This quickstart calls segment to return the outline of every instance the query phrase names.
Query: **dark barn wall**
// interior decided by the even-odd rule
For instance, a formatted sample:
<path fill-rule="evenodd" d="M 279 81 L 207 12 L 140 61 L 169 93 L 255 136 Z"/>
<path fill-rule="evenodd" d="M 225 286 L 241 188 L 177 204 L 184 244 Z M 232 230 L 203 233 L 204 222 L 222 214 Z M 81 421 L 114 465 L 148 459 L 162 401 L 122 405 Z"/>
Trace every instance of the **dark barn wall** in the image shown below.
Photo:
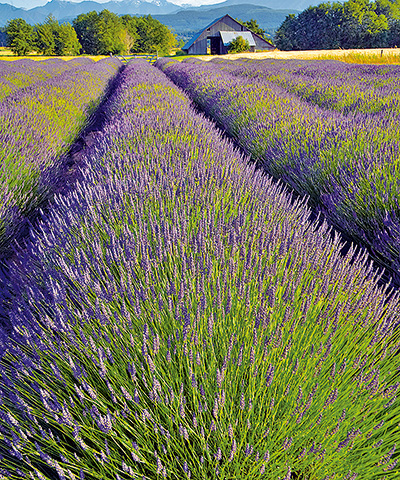
<path fill-rule="evenodd" d="M 275 48 L 273 45 L 254 34 L 253 33 L 253 37 L 255 41 L 256 45 L 255 49 L 258 50 L 274 50 Z"/>
<path fill-rule="evenodd" d="M 247 29 L 229 17 L 224 17 L 209 28 L 204 30 L 199 37 L 194 43 L 188 50 L 188 54 L 207 54 L 207 37 L 216 36 L 220 37 L 219 32 L 222 31 L 246 31 Z M 200 47 L 196 44 L 201 44 Z M 202 41 L 205 40 L 205 43 Z"/>
<path fill-rule="evenodd" d="M 196 54 L 198 55 L 203 54 L 207 54 L 207 37 L 201 39 L 198 39 L 190 48 L 189 47 L 188 54 Z"/>

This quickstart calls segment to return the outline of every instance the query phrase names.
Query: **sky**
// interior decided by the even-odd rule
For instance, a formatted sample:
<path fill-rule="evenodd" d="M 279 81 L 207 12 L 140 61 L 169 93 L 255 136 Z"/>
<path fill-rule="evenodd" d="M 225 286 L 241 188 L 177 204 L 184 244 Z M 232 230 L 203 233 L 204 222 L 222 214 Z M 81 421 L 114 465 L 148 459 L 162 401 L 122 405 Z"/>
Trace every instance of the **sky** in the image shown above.
<path fill-rule="evenodd" d="M 0 0 L 0 3 L 7 3 L 19 8 L 24 8 L 28 9 L 44 5 L 49 2 L 47 0 Z M 216 4 L 221 2 L 225 0 L 167 0 L 177 5 L 188 4 L 195 6 L 205 5 L 210 4 Z M 93 0 L 99 3 L 104 3 L 110 0 Z M 71 1 L 79 2 L 83 0 L 67 0 Z"/>

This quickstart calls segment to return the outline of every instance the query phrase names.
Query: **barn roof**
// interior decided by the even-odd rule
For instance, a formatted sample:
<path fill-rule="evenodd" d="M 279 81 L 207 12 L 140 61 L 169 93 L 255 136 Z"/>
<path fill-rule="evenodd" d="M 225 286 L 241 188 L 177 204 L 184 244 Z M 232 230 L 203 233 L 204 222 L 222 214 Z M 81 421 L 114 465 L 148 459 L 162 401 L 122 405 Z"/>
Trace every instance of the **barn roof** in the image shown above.
<path fill-rule="evenodd" d="M 256 46 L 256 45 L 252 32 L 248 31 L 238 31 L 240 32 L 232 31 L 220 31 L 220 34 L 224 45 L 227 46 L 232 40 L 238 38 L 236 37 L 240 36 L 249 42 L 249 46 Z"/>
<path fill-rule="evenodd" d="M 214 20 L 208 25 L 194 35 L 182 48 L 182 50 L 186 50 L 190 48 L 205 30 L 209 28 L 216 23 L 226 16 L 227 15 L 222 15 L 224 16 L 217 18 L 219 19 Z"/>

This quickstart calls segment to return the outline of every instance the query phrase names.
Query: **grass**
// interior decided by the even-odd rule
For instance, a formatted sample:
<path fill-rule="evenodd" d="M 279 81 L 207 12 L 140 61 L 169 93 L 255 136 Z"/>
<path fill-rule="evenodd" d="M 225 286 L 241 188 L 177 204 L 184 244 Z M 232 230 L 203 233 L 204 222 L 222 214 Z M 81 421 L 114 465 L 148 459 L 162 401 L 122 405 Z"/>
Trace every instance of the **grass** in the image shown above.
<path fill-rule="evenodd" d="M 82 57 L 86 57 L 97 61 L 108 57 L 108 55 L 90 55 L 68 56 L 47 56 L 43 55 L 35 54 L 24 56 L 18 56 L 13 54 L 11 50 L 6 47 L 0 47 L 0 60 L 11 61 L 15 60 L 28 59 L 39 61 L 56 58 L 59 58 L 66 61 L 70 60 L 74 58 Z"/>
<path fill-rule="evenodd" d="M 206 55 L 192 55 L 189 57 L 196 57 L 202 60 L 207 61 L 211 60 L 216 57 L 220 57 L 225 59 L 234 60 L 243 58 L 260 59 L 284 59 L 323 60 L 333 59 L 349 63 L 376 64 L 400 64 L 400 49 L 381 48 L 377 49 L 360 49 L 344 50 L 340 49 L 334 50 L 285 51 L 280 51 L 276 49 L 272 51 L 252 53 L 248 52 L 237 54 L 230 54 L 222 56 Z M 188 57 L 176 57 L 177 61 Z"/>
<path fill-rule="evenodd" d="M 345 50 L 341 49 L 331 50 L 289 51 L 287 52 L 276 49 L 272 51 L 264 52 L 259 51 L 255 53 L 246 52 L 238 54 L 231 54 L 225 55 L 221 58 L 232 59 L 248 58 L 261 59 L 266 58 L 289 59 L 339 60 L 348 63 L 371 64 L 400 64 L 400 48 L 382 48 L 375 49 L 359 49 Z M 27 58 L 38 61 L 53 58 L 60 58 L 67 61 L 77 56 L 47 56 L 34 54 L 26 56 L 16 56 L 6 47 L 0 47 L 0 60 L 17 60 Z M 187 58 L 198 58 L 207 61 L 220 56 L 210 55 L 184 55 L 180 56 L 174 55 L 167 55 L 166 57 L 181 61 Z M 108 56 L 100 55 L 81 55 L 97 61 Z"/>
<path fill-rule="evenodd" d="M 391 51 L 391 49 L 382 49 L 379 51 L 371 51 L 369 50 L 365 52 L 359 50 L 343 51 L 342 55 L 338 57 L 337 55 L 328 53 L 321 55 L 316 58 L 319 60 L 323 60 L 334 59 L 343 61 L 347 63 L 368 64 L 400 64 L 400 49 L 392 49 L 395 51 Z"/>

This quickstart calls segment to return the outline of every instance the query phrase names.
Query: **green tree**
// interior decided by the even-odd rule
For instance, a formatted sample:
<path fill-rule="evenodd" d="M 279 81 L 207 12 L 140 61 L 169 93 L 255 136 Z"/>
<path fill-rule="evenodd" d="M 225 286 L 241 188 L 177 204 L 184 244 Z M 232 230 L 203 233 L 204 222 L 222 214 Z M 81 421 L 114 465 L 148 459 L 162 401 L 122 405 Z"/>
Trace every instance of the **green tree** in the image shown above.
<path fill-rule="evenodd" d="M 95 10 L 86 14 L 81 14 L 73 20 L 73 26 L 76 32 L 84 53 L 94 55 L 100 54 L 100 45 L 99 34 L 97 26 L 98 18 L 98 14 Z"/>
<path fill-rule="evenodd" d="M 81 44 L 80 44 L 75 30 L 70 23 L 64 23 L 59 26 L 55 40 L 55 49 L 56 55 L 64 56 L 67 55 L 79 55 L 81 48 Z"/>
<path fill-rule="evenodd" d="M 19 56 L 23 56 L 28 54 L 35 49 L 35 35 L 34 28 L 21 18 L 19 18 L 8 21 L 6 26 L 7 42 L 7 47 L 10 48 L 13 53 Z"/>
<path fill-rule="evenodd" d="M 176 37 L 169 28 L 154 18 L 150 15 L 139 17 L 133 17 L 126 15 L 121 18 L 127 27 L 132 36 L 135 31 L 135 42 L 131 49 L 132 52 L 137 53 L 157 53 L 160 55 L 164 55 L 169 54 L 170 50 L 177 45 L 177 41 Z"/>
<path fill-rule="evenodd" d="M 111 53 L 115 54 L 126 53 L 123 38 L 126 33 L 123 23 L 119 16 L 107 10 L 104 10 L 99 13 L 97 25 L 100 48 L 101 54 L 107 54 Z"/>
<path fill-rule="evenodd" d="M 378 16 L 375 11 L 369 10 L 363 15 L 362 22 L 362 48 L 372 48 L 382 46 L 386 44 L 386 34 L 389 28 L 389 25 L 386 16 L 382 14 Z"/>
<path fill-rule="evenodd" d="M 81 47 L 74 29 L 68 22 L 60 25 L 53 15 L 50 14 L 43 24 L 36 25 L 36 47 L 39 52 L 45 55 L 57 55 L 61 56 L 66 55 L 75 55 L 79 54 Z"/>
<path fill-rule="evenodd" d="M 300 49 L 296 34 L 297 26 L 297 17 L 293 14 L 289 14 L 277 30 L 275 34 L 274 41 L 277 48 L 284 51 L 296 50 Z"/>
<path fill-rule="evenodd" d="M 255 19 L 250 19 L 250 21 L 244 21 L 246 22 L 238 21 L 241 23 L 251 31 L 263 37 L 264 38 L 266 38 L 266 34 L 265 30 L 261 28 Z"/>
<path fill-rule="evenodd" d="M 275 44 L 282 50 L 322 49 L 341 48 L 367 48 L 393 46 L 397 44 L 398 34 L 397 20 L 400 16 L 400 0 L 376 0 L 372 3 L 368 0 L 348 0 L 342 4 L 338 2 L 332 4 L 324 3 L 314 7 L 310 7 L 296 16 L 290 14 L 278 29 L 275 36 Z"/>
<path fill-rule="evenodd" d="M 103 10 L 99 14 L 94 11 L 84 14 L 79 15 L 73 22 L 80 44 L 81 43 L 84 53 L 95 55 L 106 55 L 110 53 L 117 54 L 122 53 L 126 53 L 129 49 L 131 42 L 128 31 L 125 27 L 123 20 L 117 15 L 107 10 Z"/>
<path fill-rule="evenodd" d="M 243 37 L 239 35 L 230 42 L 228 46 L 228 52 L 231 53 L 239 53 L 243 52 L 248 51 L 250 50 L 250 46 L 248 40 L 244 39 Z"/>
<path fill-rule="evenodd" d="M 127 14 L 120 17 L 127 32 L 127 38 L 128 42 L 126 42 L 126 47 L 128 52 L 131 52 L 135 51 L 139 38 L 139 34 L 137 29 L 138 17 L 132 16 Z"/>
<path fill-rule="evenodd" d="M 400 21 L 398 20 L 393 19 L 389 24 L 387 43 L 387 46 L 392 48 L 395 47 L 400 46 Z"/>
<path fill-rule="evenodd" d="M 45 55 L 56 55 L 56 45 L 55 32 L 58 26 L 58 22 L 53 15 L 49 15 L 43 24 L 36 25 L 36 33 L 37 37 L 36 44 L 37 50 L 41 53 Z"/>
<path fill-rule="evenodd" d="M 297 33 L 301 49 L 311 50 L 314 49 L 326 49 L 339 48 L 338 38 L 340 34 L 340 23 L 341 13 L 333 6 L 327 3 L 323 3 L 318 6 L 310 7 L 299 14 L 298 18 Z"/>

